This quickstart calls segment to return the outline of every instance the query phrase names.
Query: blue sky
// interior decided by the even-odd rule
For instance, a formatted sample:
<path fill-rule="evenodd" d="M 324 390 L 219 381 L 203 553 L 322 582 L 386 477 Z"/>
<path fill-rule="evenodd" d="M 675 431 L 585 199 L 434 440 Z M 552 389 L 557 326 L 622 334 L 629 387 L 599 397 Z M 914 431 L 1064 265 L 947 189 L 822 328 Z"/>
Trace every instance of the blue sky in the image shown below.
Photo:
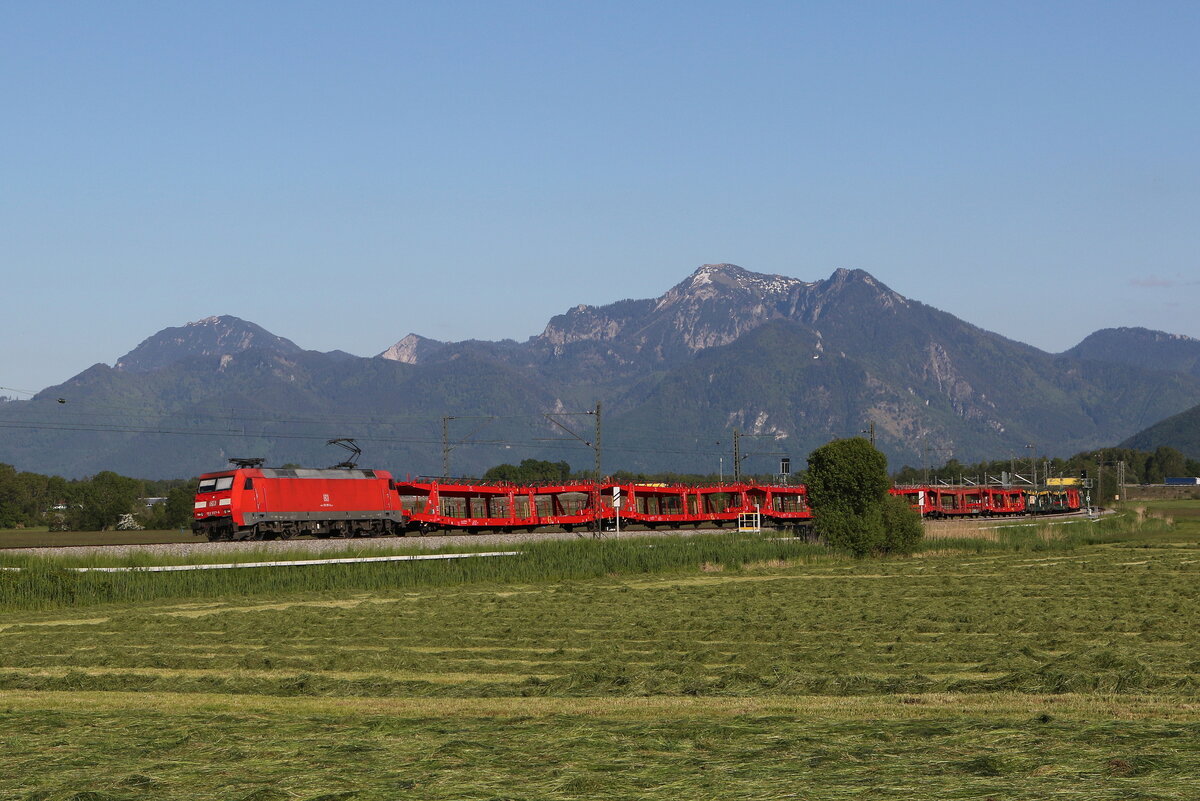
<path fill-rule="evenodd" d="M 0 5 L 0 258 L 3 262 L 6 331 L 0 386 L 37 390 L 122 355 L 162 328 L 218 314 L 236 314 L 308 348 L 375 355 L 411 331 L 438 339 L 526 339 L 571 305 L 659 295 L 703 263 L 722 262 L 814 281 L 841 267 L 865 269 L 897 291 L 1015 339 L 1059 352 L 1098 328 L 1135 324 L 1200 337 L 1200 3 L 1057 3 L 193 2 L 11 2 Z"/>

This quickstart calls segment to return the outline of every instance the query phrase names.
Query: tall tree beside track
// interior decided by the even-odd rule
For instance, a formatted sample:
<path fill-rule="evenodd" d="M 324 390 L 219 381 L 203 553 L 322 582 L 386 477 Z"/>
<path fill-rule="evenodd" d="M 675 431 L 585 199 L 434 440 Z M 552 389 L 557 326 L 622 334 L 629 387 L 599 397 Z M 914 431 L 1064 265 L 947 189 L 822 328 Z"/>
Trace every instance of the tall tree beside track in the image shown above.
<path fill-rule="evenodd" d="M 859 556 L 890 553 L 909 553 L 922 535 L 921 521 L 907 504 L 890 496 L 886 457 L 864 438 L 833 440 L 809 454 L 806 483 L 816 531 L 832 546 L 847 549 Z"/>

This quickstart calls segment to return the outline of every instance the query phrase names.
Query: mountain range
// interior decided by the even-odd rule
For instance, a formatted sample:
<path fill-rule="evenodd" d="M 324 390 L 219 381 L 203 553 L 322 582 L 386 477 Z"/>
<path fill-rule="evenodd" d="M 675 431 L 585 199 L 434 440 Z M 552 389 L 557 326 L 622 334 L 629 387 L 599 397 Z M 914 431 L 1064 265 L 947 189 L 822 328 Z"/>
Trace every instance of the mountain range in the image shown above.
<path fill-rule="evenodd" d="M 861 270 L 836 270 L 827 280 L 807 281 L 718 264 L 702 266 L 660 297 L 573 308 L 550 319 L 542 333 L 527 340 L 441 342 L 410 333 L 374 357 L 309 351 L 248 321 L 222 315 L 159 331 L 110 366 L 99 364 L 30 400 L 0 403 L 0 460 L 22 469 L 76 476 L 107 469 L 144 477 L 183 477 L 222 467 L 228 457 L 262 456 L 271 464 L 340 462 L 323 440 L 354 436 L 366 452 L 362 462 L 403 474 L 441 474 L 444 459 L 454 475 L 477 474 L 491 465 L 533 457 L 568 460 L 578 470 L 592 466 L 597 402 L 601 402 L 603 470 L 732 471 L 732 432 L 740 431 L 746 472 L 772 472 L 783 454 L 799 467 L 810 450 L 831 439 L 871 430 L 893 466 L 1070 453 L 1127 440 L 1149 425 L 1200 404 L 1200 340 L 1141 329 L 1099 330 L 1065 353 L 1051 354 L 982 329 L 896 292 Z"/>

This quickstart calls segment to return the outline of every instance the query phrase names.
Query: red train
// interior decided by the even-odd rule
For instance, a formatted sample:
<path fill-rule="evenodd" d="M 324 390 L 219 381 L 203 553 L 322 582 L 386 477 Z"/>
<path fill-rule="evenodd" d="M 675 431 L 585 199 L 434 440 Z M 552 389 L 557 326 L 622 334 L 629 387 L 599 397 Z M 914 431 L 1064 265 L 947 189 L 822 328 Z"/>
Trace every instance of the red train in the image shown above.
<path fill-rule="evenodd" d="M 287 469 L 242 466 L 201 476 L 195 502 L 193 532 L 212 540 L 289 538 L 304 535 L 320 537 L 363 537 L 415 534 L 444 530 L 465 532 L 531 530 L 553 526 L 567 531 L 626 525 L 643 529 L 728 526 L 747 523 L 751 515 L 766 525 L 784 527 L 812 520 L 805 487 L 739 483 L 704 486 L 602 482 L 581 482 L 543 486 L 396 480 L 387 471 L 356 469 Z M 1072 488 L 1035 491 L 1015 488 L 922 486 L 891 489 L 892 494 L 904 497 L 926 517 L 957 517 L 1079 511 L 1079 491 Z"/>
<path fill-rule="evenodd" d="M 206 536 L 211 540 L 248 539 L 285 539 L 300 535 L 354 537 L 404 534 L 406 524 L 394 481 L 387 471 L 355 469 L 295 469 L 240 467 L 234 469 L 201 475 L 194 506 L 193 533 Z"/>
<path fill-rule="evenodd" d="M 931 518 L 1008 515 L 1019 514 L 1050 514 L 1076 512 L 1082 508 L 1079 490 L 1073 487 L 1055 487 L 1043 489 L 991 486 L 954 487 L 937 485 L 933 486 L 908 486 L 890 489 L 891 494 L 905 497 L 922 516 Z"/>

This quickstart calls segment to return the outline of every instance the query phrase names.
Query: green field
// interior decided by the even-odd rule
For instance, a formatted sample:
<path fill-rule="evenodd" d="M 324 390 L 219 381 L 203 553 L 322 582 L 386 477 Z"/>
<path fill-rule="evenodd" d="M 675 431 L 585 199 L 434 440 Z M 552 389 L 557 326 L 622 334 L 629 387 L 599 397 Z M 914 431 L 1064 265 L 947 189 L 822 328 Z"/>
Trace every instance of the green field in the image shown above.
<path fill-rule="evenodd" d="M 189 530 L 98 531 L 49 532 L 45 527 L 24 529 L 0 529 L 0 549 L 23 548 L 63 547 L 86 545 L 140 544 L 203 542 Z"/>
<path fill-rule="evenodd" d="M 674 541 L 545 543 L 509 560 L 209 571 L 199 574 L 69 574 L 47 569 L 0 574 L 0 798 L 27 799 L 843 799 L 1196 799 L 1200 776 L 1200 503 L 1186 502 L 1157 509 L 1178 521 L 1135 527 L 1114 522 L 1028 530 L 959 532 L 929 542 L 915 558 L 856 561 L 795 541 L 730 536 Z"/>

